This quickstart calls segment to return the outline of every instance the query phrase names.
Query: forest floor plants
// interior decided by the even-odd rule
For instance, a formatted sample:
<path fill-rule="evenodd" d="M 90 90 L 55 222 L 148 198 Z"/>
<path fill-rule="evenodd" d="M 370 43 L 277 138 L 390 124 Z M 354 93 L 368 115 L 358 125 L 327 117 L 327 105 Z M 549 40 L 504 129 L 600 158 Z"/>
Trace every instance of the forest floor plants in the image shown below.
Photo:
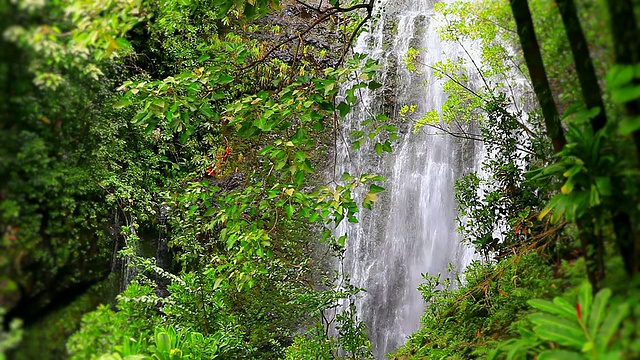
<path fill-rule="evenodd" d="M 572 262 L 565 261 L 555 275 L 548 263 L 548 257 L 534 250 L 527 250 L 502 258 L 496 262 L 473 262 L 461 277 L 452 282 L 440 276 L 426 277 L 426 282 L 420 289 L 425 299 L 429 305 L 422 318 L 422 328 L 409 337 L 408 343 L 397 351 L 392 358 L 397 360 L 412 359 L 478 359 L 485 358 L 496 340 L 508 338 L 517 334 L 520 326 L 519 320 L 530 311 L 527 301 L 533 298 L 548 298 L 562 294 L 562 291 L 581 281 L 582 277 L 574 278 L 572 268 L 580 265 Z"/>

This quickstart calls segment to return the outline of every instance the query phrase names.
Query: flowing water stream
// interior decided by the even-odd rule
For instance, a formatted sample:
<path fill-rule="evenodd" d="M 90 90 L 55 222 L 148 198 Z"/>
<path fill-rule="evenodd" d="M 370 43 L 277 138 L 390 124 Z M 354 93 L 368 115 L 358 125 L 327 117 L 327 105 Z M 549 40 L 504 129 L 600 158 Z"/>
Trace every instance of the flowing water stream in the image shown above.
<path fill-rule="evenodd" d="M 376 359 L 380 359 L 404 343 L 406 337 L 419 328 L 421 315 L 426 304 L 416 288 L 423 282 L 422 273 L 448 276 L 450 264 L 459 272 L 473 259 L 473 250 L 462 244 L 456 230 L 456 206 L 453 193 L 455 180 L 464 175 L 479 168 L 484 152 L 480 144 L 443 135 L 437 135 L 433 129 L 426 127 L 414 134 L 412 121 L 398 121 L 400 140 L 395 144 L 393 153 L 379 156 L 369 149 L 350 150 L 345 141 L 339 148 L 336 173 L 338 177 L 345 171 L 354 175 L 364 173 L 378 173 L 390 179 L 383 185 L 386 189 L 372 211 L 365 210 L 358 215 L 358 224 L 343 223 L 336 230 L 337 235 L 348 234 L 343 271 L 351 276 L 351 283 L 368 290 L 357 303 L 359 317 L 366 323 Z M 416 114 L 439 108 L 447 98 L 442 89 L 443 84 L 427 66 L 419 66 L 418 72 L 410 73 L 402 63 L 409 47 L 420 50 L 419 63 L 432 64 L 445 59 L 468 58 L 463 48 L 456 44 L 441 41 L 436 29 L 443 24 L 434 16 L 432 0 L 382 0 L 377 11 L 382 14 L 371 30 L 358 38 L 355 50 L 380 61 L 382 90 L 377 96 L 365 90 L 360 95 L 361 104 L 353 110 L 343 125 L 342 134 L 345 139 L 352 130 L 360 129 L 360 123 L 373 113 L 386 113 L 397 120 L 400 108 L 405 105 L 417 105 Z M 480 79 L 470 79 L 472 83 L 479 83 Z"/>

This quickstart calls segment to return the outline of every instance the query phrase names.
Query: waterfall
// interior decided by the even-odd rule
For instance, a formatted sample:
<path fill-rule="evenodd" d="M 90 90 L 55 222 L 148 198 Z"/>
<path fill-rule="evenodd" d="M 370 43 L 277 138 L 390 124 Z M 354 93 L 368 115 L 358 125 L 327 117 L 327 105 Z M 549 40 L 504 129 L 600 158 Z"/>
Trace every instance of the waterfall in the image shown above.
<path fill-rule="evenodd" d="M 456 230 L 456 204 L 454 200 L 454 182 L 460 177 L 480 167 L 483 151 L 481 144 L 437 134 L 427 126 L 418 133 L 412 132 L 413 122 L 398 120 L 400 140 L 395 144 L 393 153 L 380 156 L 365 148 L 353 152 L 344 142 L 338 146 L 337 177 L 344 172 L 356 175 L 363 173 L 377 173 L 389 178 L 384 185 L 386 189 L 372 211 L 364 210 L 358 214 L 359 224 L 343 222 L 336 230 L 336 235 L 348 234 L 343 271 L 350 276 L 353 285 L 367 289 L 357 303 L 359 318 L 366 323 L 376 359 L 380 359 L 403 344 L 407 336 L 417 330 L 426 304 L 416 288 L 423 282 L 423 273 L 447 275 L 450 264 L 459 272 L 473 259 L 473 250 L 462 244 Z M 383 84 L 381 95 L 375 95 L 365 89 L 359 94 L 360 103 L 345 120 L 341 132 L 345 139 L 352 130 L 360 129 L 359 124 L 373 113 L 384 113 L 397 120 L 400 108 L 405 105 L 417 105 L 416 114 L 422 114 L 431 109 L 439 110 L 446 99 L 442 83 L 428 67 L 420 68 L 421 72 L 408 73 L 402 62 L 409 48 L 420 49 L 420 63 L 431 64 L 447 59 L 469 58 L 459 45 L 441 41 L 436 29 L 441 25 L 433 12 L 434 0 L 381 0 L 378 10 L 380 16 L 369 32 L 362 34 L 355 45 L 355 52 L 365 54 L 380 61 L 382 68 L 379 81 Z M 479 84 L 480 79 L 470 78 L 471 83 Z"/>
<path fill-rule="evenodd" d="M 137 267 L 134 263 L 132 257 L 126 254 L 122 260 L 122 273 L 120 284 L 120 292 L 124 291 L 137 275 L 138 271 Z M 129 237 L 125 237 L 125 245 L 131 249 L 135 255 L 140 253 L 139 242 L 136 229 L 134 225 L 136 219 L 131 214 L 129 228 L 131 233 Z"/>
<path fill-rule="evenodd" d="M 155 257 L 156 261 L 156 265 L 160 270 L 168 271 L 171 264 L 167 241 L 167 221 L 169 218 L 170 208 L 165 202 L 158 208 L 157 218 L 159 226 L 159 233 L 157 243 Z M 170 283 L 167 278 L 158 273 L 156 275 L 156 294 L 161 297 L 167 297 L 169 294 L 167 287 Z"/>

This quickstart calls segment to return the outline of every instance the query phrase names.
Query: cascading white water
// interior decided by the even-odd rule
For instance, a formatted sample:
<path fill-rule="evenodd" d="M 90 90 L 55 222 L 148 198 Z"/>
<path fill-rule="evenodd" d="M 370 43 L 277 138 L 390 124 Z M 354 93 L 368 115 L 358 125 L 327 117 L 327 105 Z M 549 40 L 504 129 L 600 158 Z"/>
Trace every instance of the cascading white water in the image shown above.
<path fill-rule="evenodd" d="M 363 173 L 378 173 L 390 179 L 384 185 L 387 191 L 382 194 L 373 211 L 364 211 L 358 214 L 359 224 L 343 223 L 335 230 L 337 235 L 348 234 L 343 271 L 351 276 L 351 283 L 368 291 L 357 301 L 358 315 L 366 324 L 376 358 L 380 359 L 401 345 L 409 335 L 418 329 L 425 304 L 416 288 L 423 282 L 422 273 L 447 274 L 450 263 L 459 272 L 472 260 L 473 250 L 462 244 L 456 230 L 456 205 L 454 199 L 454 181 L 467 173 L 478 169 L 482 160 L 482 146 L 473 142 L 435 134 L 434 130 L 427 127 L 417 134 L 412 132 L 413 123 L 398 120 L 400 139 L 395 145 L 393 153 L 380 156 L 367 149 L 352 151 L 344 144 L 338 148 L 337 176 L 345 172 L 355 175 Z M 359 94 L 360 104 L 343 123 L 342 135 L 346 138 L 350 132 L 360 128 L 359 124 L 373 113 L 386 113 L 397 120 L 399 109 L 405 105 L 417 105 L 416 114 L 435 109 L 439 110 L 446 99 L 442 83 L 428 67 L 421 67 L 419 72 L 409 73 L 402 64 L 409 48 L 420 49 L 420 63 L 431 64 L 447 59 L 468 58 L 460 45 L 441 41 L 436 29 L 442 25 L 433 15 L 434 0 L 382 0 L 379 5 L 380 18 L 370 31 L 360 36 L 354 50 L 379 60 L 382 66 L 380 81 L 384 87 L 376 95 L 365 90 Z"/>
<path fill-rule="evenodd" d="M 130 256 L 125 256 L 122 260 L 122 264 L 120 284 L 120 290 L 121 292 L 125 290 L 137 275 L 138 271 L 137 267 Z M 125 246 L 131 248 L 134 254 L 139 254 L 140 250 L 139 243 L 135 226 L 133 225 L 135 220 L 132 214 L 129 227 L 132 237 L 133 241 L 129 240 L 125 237 Z"/>

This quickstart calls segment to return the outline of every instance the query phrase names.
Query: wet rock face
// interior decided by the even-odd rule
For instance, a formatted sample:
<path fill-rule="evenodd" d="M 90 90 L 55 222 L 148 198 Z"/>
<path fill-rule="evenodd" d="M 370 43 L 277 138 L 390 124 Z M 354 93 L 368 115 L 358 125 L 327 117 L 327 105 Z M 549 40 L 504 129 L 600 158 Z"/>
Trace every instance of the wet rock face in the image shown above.
<path fill-rule="evenodd" d="M 323 20 L 326 14 L 326 6 L 319 3 L 309 2 L 307 6 L 297 3 L 287 4 L 279 11 L 271 13 L 257 20 L 255 24 L 259 25 L 259 30 L 251 34 L 253 38 L 270 43 L 276 48 L 270 55 L 270 59 L 278 59 L 290 65 L 294 64 L 296 61 L 305 60 L 321 68 L 333 66 L 338 62 L 343 51 L 343 45 L 345 41 L 338 31 L 340 19 L 336 16 L 330 16 Z"/>
<path fill-rule="evenodd" d="M 222 178 L 215 178 L 209 183 L 213 186 L 218 186 L 220 192 L 228 192 L 242 188 L 245 184 L 246 176 L 244 172 L 236 172 Z"/>

